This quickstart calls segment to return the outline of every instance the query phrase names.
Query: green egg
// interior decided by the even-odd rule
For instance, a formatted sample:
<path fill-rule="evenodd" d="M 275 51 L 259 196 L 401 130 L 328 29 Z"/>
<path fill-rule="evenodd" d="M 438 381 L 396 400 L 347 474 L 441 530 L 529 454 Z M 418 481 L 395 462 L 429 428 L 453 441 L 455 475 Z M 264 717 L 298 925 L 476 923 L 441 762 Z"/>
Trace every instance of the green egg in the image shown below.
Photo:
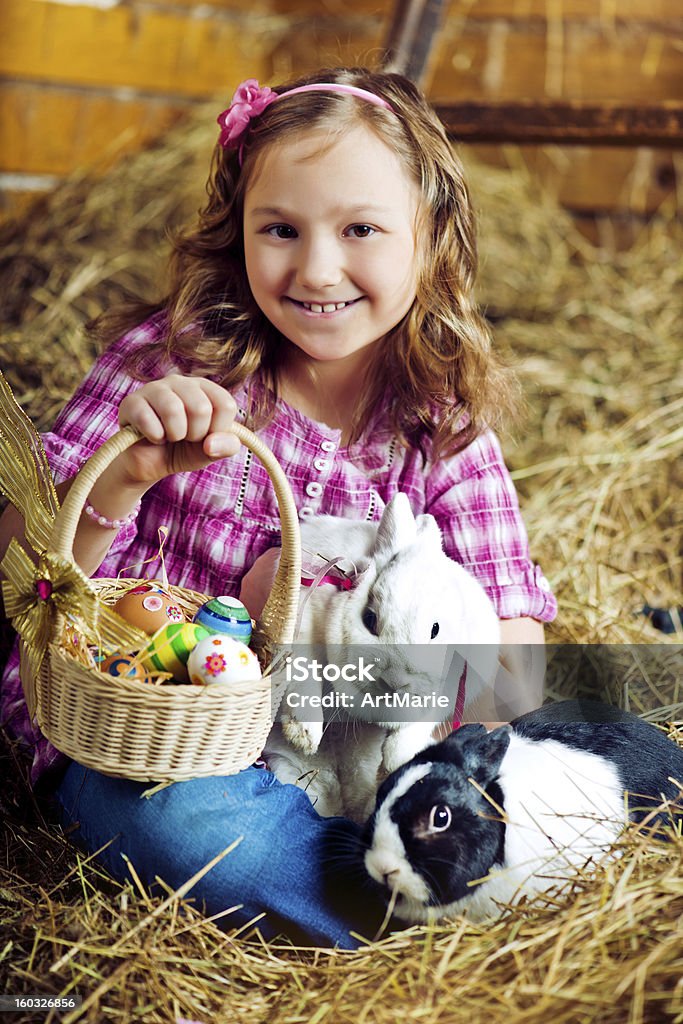
<path fill-rule="evenodd" d="M 141 652 L 139 659 L 147 670 L 171 673 L 174 679 L 180 682 L 187 682 L 189 678 L 186 665 L 189 655 L 198 642 L 210 634 L 209 630 L 197 623 L 171 623 L 164 626 L 155 633 L 147 647 Z"/>

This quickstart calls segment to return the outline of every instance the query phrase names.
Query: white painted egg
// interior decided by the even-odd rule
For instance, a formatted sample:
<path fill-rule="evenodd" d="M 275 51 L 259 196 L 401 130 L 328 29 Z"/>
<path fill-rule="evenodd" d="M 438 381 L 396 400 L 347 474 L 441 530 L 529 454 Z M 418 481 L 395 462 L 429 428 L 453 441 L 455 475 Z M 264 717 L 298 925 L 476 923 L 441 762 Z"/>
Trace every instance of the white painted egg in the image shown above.
<path fill-rule="evenodd" d="M 223 634 L 214 634 L 201 640 L 191 652 L 187 664 L 188 672 L 192 685 L 204 685 L 216 683 L 232 683 L 254 681 L 261 678 L 261 669 L 256 655 L 243 643 Z"/>

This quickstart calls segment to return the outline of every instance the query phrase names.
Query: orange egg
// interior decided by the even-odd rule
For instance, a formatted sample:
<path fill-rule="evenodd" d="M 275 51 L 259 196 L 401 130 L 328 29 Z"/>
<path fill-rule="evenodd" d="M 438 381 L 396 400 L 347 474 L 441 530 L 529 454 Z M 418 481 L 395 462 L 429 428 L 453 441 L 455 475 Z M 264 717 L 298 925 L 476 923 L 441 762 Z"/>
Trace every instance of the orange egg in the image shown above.
<path fill-rule="evenodd" d="M 181 623 L 186 621 L 185 614 L 180 606 L 169 593 L 156 581 L 147 581 L 128 591 L 118 599 L 114 605 L 114 610 L 131 625 L 151 635 L 164 626 L 171 623 Z"/>
<path fill-rule="evenodd" d="M 98 667 L 100 672 L 106 673 L 115 677 L 124 677 L 130 679 L 134 679 L 146 682 L 150 681 L 149 677 L 143 666 L 134 658 L 129 655 L 125 655 L 116 653 L 109 656 L 100 663 Z"/>

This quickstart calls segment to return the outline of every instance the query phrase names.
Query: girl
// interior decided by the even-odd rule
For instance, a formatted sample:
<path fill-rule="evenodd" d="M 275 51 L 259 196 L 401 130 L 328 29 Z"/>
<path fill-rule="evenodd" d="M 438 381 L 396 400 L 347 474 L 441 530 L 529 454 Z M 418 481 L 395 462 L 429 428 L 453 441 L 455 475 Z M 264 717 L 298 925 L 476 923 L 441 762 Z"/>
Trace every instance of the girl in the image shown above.
<path fill-rule="evenodd" d="M 278 513 L 267 477 L 230 432 L 236 417 L 260 432 L 287 472 L 302 517 L 322 513 L 377 520 L 393 493 L 405 491 L 415 512 L 431 512 L 439 522 L 448 554 L 478 576 L 497 608 L 507 642 L 542 642 L 542 623 L 555 615 L 555 602 L 540 571 L 531 563 L 517 500 L 492 429 L 515 403 L 512 380 L 493 355 L 488 330 L 471 297 L 476 265 L 472 213 L 460 165 L 436 116 L 412 84 L 401 76 L 357 68 L 326 70 L 273 91 L 249 79 L 238 88 L 230 108 L 219 116 L 220 134 L 199 226 L 175 242 L 169 296 L 159 307 L 136 309 L 101 322 L 100 333 L 111 343 L 43 441 L 62 495 L 82 462 L 121 424 L 132 423 L 145 435 L 98 478 L 80 522 L 73 553 L 85 571 L 108 577 L 140 567 L 158 550 L 158 526 L 168 526 L 165 560 L 170 580 L 209 594 L 235 593 L 252 566 L 243 594 L 255 595 L 267 575 L 268 554 L 278 543 Z M 64 824 L 73 826 L 80 841 L 118 877 L 126 877 L 126 856 L 144 882 L 180 886 L 234 842 L 238 843 L 195 885 L 190 894 L 227 928 L 256 919 L 266 937 L 283 931 L 300 941 L 354 947 L 352 931 L 373 934 L 375 909 L 363 891 L 357 909 L 351 877 L 331 885 L 333 851 L 354 842 L 356 831 L 349 821 L 318 818 L 305 794 L 254 767 L 235 776 L 178 783 L 142 800 L 143 784 L 105 777 L 62 759 L 29 726 L 13 660 L 3 683 L 2 721 L 34 749 L 33 778 L 53 787 Z M 11 508 L 3 517 L 0 553 L 23 524 Z M 498 717 L 494 705 L 483 716 Z"/>

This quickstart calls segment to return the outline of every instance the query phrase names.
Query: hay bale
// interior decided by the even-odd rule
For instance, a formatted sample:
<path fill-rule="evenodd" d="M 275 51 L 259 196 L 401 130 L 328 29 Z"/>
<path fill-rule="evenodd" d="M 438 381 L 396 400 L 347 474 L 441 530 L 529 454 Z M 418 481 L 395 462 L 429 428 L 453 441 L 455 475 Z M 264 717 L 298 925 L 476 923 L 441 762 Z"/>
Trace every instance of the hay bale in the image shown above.
<path fill-rule="evenodd" d="M 415 928 L 384 939 L 357 953 L 297 950 L 286 944 L 255 945 L 204 920 L 180 894 L 153 901 L 135 882 L 119 887 L 69 847 L 23 786 L 11 746 L 0 747 L 0 775 L 16 780 L 0 793 L 4 823 L 0 856 L 0 954 L 6 991 L 84 995 L 84 1005 L 66 1020 L 157 1024 L 188 1020 L 328 1024 L 415 1020 L 572 1024 L 683 1021 L 681 917 L 683 910 L 683 838 L 665 844 L 628 832 L 623 840 L 624 855 L 576 882 L 570 899 L 551 896 L 484 929 L 462 920 L 432 928 Z M 578 237 L 569 219 L 522 171 L 508 172 L 472 165 L 471 180 L 481 213 L 483 268 L 479 291 L 502 348 L 512 354 L 527 389 L 530 416 L 516 438 L 505 438 L 507 455 L 518 485 L 533 547 L 559 597 L 560 615 L 548 632 L 550 640 L 608 650 L 610 696 L 655 719 L 682 717 L 678 639 L 657 633 L 638 611 L 643 604 L 680 604 L 682 525 L 680 498 L 683 467 L 683 369 L 680 357 L 683 229 L 673 216 L 654 221 L 631 251 L 607 257 Z M 130 292 L 154 299 L 162 291 L 166 225 L 184 220 L 200 204 L 205 170 L 215 133 L 213 108 L 99 180 L 74 178 L 0 233 L 1 361 L 19 398 L 36 424 L 47 427 L 96 354 L 82 327 L 89 318 Z M 587 675 L 578 654 L 554 670 L 553 684 L 567 696 Z M 670 736 L 683 745 L 683 730 L 671 725 Z M 15 1014 L 17 1024 L 36 1016 Z"/>
<path fill-rule="evenodd" d="M 213 142 L 202 119 L 197 124 L 186 123 L 162 143 L 148 148 L 101 177 L 76 175 L 42 198 L 17 219 L 0 225 L 0 281 L 1 293 L 0 360 L 18 399 L 39 429 L 47 428 L 93 361 L 96 351 L 84 328 L 87 322 L 104 310 L 114 307 L 131 295 L 152 301 L 162 293 L 168 230 L 191 217 L 201 201 L 204 178 Z"/>
<path fill-rule="evenodd" d="M 543 564 L 560 602 L 560 615 L 547 634 L 552 641 L 574 643 L 650 643 L 664 640 L 639 613 L 644 603 L 667 606 L 680 603 L 683 542 L 680 497 L 683 478 L 683 372 L 680 343 L 683 326 L 683 225 L 673 210 L 650 224 L 630 251 L 610 255 L 588 246 L 565 212 L 541 193 L 526 173 L 477 168 L 470 177 L 481 209 L 483 270 L 479 297 L 494 321 L 498 344 L 510 353 L 520 369 L 530 412 L 522 434 L 508 442 L 507 455 L 521 496 L 534 554 Z"/>

